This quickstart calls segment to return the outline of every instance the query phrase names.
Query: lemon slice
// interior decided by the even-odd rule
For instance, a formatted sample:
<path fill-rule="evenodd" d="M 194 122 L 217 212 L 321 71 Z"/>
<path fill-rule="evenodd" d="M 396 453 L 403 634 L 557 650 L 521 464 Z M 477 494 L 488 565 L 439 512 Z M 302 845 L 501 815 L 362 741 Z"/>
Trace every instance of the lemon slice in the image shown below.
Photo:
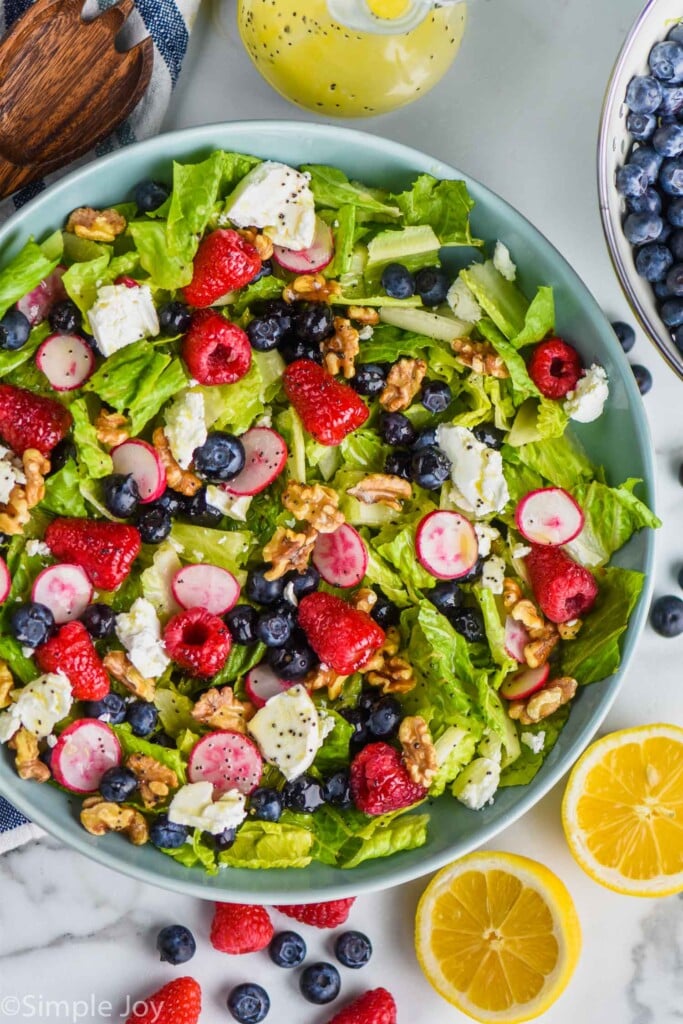
<path fill-rule="evenodd" d="M 669 895 L 683 890 L 683 729 L 669 724 L 654 724 L 612 733 L 602 738 L 587 749 L 572 770 L 563 799 L 562 814 L 564 831 L 572 853 L 578 863 L 595 881 L 615 891 L 636 896 L 655 897 Z"/>
<path fill-rule="evenodd" d="M 462 1011 L 480 1022 L 523 1022 L 544 1013 L 563 992 L 577 964 L 581 943 L 580 924 L 570 895 L 563 883 L 550 870 L 535 861 L 508 853 L 480 851 L 465 857 L 443 869 L 432 880 L 419 901 L 416 920 L 416 953 L 424 974 L 438 992 Z"/>
<path fill-rule="evenodd" d="M 389 20 L 393 20 L 402 17 L 410 7 L 410 0 L 367 0 L 368 6 L 373 14 L 377 17 Z"/>

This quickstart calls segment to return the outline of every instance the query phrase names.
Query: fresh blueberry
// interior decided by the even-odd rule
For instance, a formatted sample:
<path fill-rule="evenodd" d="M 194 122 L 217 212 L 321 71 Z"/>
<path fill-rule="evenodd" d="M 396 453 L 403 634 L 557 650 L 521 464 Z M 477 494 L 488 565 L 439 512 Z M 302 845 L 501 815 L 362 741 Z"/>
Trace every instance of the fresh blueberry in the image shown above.
<path fill-rule="evenodd" d="M 265 1019 L 270 1009 L 270 1000 L 267 992 L 261 985 L 250 983 L 245 983 L 235 986 L 231 991 L 227 1000 L 227 1006 L 229 1011 L 238 1024 L 258 1024 Z"/>
<path fill-rule="evenodd" d="M 192 319 L 192 315 L 189 309 L 184 303 L 177 301 L 170 301 L 162 306 L 159 310 L 158 317 L 161 330 L 163 334 L 170 336 L 184 334 L 189 330 Z"/>
<path fill-rule="evenodd" d="M 442 450 L 436 446 L 420 449 L 413 454 L 411 460 L 411 476 L 414 482 L 425 489 L 433 491 L 438 490 L 449 477 L 451 469 L 451 462 Z"/>
<path fill-rule="evenodd" d="M 462 604 L 463 596 L 462 592 L 457 582 L 453 581 L 443 581 L 436 584 L 436 586 L 427 591 L 427 596 L 437 609 L 447 617 L 460 608 Z"/>
<path fill-rule="evenodd" d="M 297 306 L 286 302 L 281 299 L 271 299 L 255 304 L 255 311 L 260 316 L 273 316 L 279 319 L 282 323 L 283 332 L 287 333 L 293 329 Z"/>
<path fill-rule="evenodd" d="M 676 262 L 683 262 L 683 230 L 677 228 L 671 235 L 668 242 L 668 247 L 671 252 L 673 257 Z"/>
<path fill-rule="evenodd" d="M 679 352 L 683 355 L 683 326 L 675 328 L 672 332 L 672 339 L 675 345 Z"/>
<path fill-rule="evenodd" d="M 205 837 L 217 852 L 223 852 L 230 849 L 235 843 L 237 832 L 236 828 L 226 828 L 220 833 L 216 834 L 204 833 Z"/>
<path fill-rule="evenodd" d="M 633 347 L 636 340 L 636 336 L 634 328 L 629 324 L 619 321 L 615 321 L 611 325 L 622 348 L 625 353 L 629 352 Z"/>
<path fill-rule="evenodd" d="M 151 502 L 147 503 L 146 508 L 162 508 L 172 517 L 176 516 L 181 510 L 183 496 L 178 492 L 168 487 L 160 497 Z"/>
<path fill-rule="evenodd" d="M 384 466 L 384 472 L 389 475 L 393 475 L 407 480 L 411 480 L 411 464 L 412 456 L 410 452 L 400 450 L 396 450 L 387 455 Z"/>
<path fill-rule="evenodd" d="M 276 648 L 286 645 L 291 636 L 293 625 L 292 618 L 284 609 L 293 607 L 289 605 L 284 606 L 279 604 L 262 612 L 257 621 L 255 630 L 257 639 L 264 643 L 267 647 Z"/>
<path fill-rule="evenodd" d="M 243 444 L 235 435 L 220 431 L 216 431 L 209 434 L 204 444 L 194 450 L 193 456 L 194 468 L 199 476 L 209 481 L 218 483 L 228 481 L 238 475 L 245 465 L 245 452 Z"/>
<path fill-rule="evenodd" d="M 94 639 L 103 639 L 114 635 L 116 617 L 115 613 L 111 607 L 105 604 L 99 603 L 95 603 L 88 606 L 81 615 L 80 619 L 88 632 Z"/>
<path fill-rule="evenodd" d="M 256 625 L 258 618 L 258 612 L 250 605 L 242 604 L 235 607 L 226 614 L 225 619 L 234 643 L 242 645 L 248 645 L 256 642 Z"/>
<path fill-rule="evenodd" d="M 275 316 L 255 317 L 247 326 L 246 331 L 252 348 L 258 351 L 269 351 L 276 348 L 285 339 L 286 331 L 282 320 Z"/>
<path fill-rule="evenodd" d="M 339 712 L 345 720 L 352 726 L 354 730 L 350 739 L 350 745 L 352 752 L 359 750 L 370 741 L 370 735 L 366 727 L 366 723 L 368 715 L 365 711 L 360 708 L 343 708 Z"/>
<path fill-rule="evenodd" d="M 131 474 L 114 473 L 105 478 L 103 482 L 103 502 L 109 512 L 118 518 L 127 518 L 133 516 L 139 505 L 140 495 L 137 483 Z"/>
<path fill-rule="evenodd" d="M 311 775 L 305 774 L 292 781 L 286 783 L 283 789 L 282 794 L 285 807 L 289 810 L 300 813 L 313 813 L 325 804 L 324 793 L 321 783 Z"/>
<path fill-rule="evenodd" d="M 664 158 L 659 154 L 650 146 L 642 146 L 632 152 L 629 161 L 629 166 L 638 168 L 645 172 L 647 176 L 649 185 L 653 185 L 656 181 L 663 162 Z"/>
<path fill-rule="evenodd" d="M 365 934 L 357 931 L 349 931 L 341 934 L 336 938 L 335 947 L 335 955 L 341 964 L 352 969 L 360 969 L 370 961 L 373 951 L 371 942 Z"/>
<path fill-rule="evenodd" d="M 662 210 L 662 199 L 660 194 L 652 187 L 648 187 L 645 193 L 641 196 L 628 199 L 627 203 L 629 210 L 635 213 L 648 213 L 660 214 Z"/>
<path fill-rule="evenodd" d="M 136 736 L 141 737 L 148 737 L 157 728 L 158 722 L 158 712 L 154 704 L 146 702 L 140 700 L 136 700 L 128 705 L 126 711 L 126 720 L 130 724 L 132 733 Z"/>
<path fill-rule="evenodd" d="M 683 297 L 683 264 L 675 264 L 668 273 L 665 282 L 667 289 L 671 296 L 679 297 Z M 682 321 L 668 326 L 679 326 Z M 668 303 L 664 303 L 663 306 L 668 306 Z"/>
<path fill-rule="evenodd" d="M 357 364 L 355 376 L 349 382 L 353 388 L 358 394 L 373 397 L 381 393 L 385 385 L 390 363 L 365 363 L 367 364 Z"/>
<path fill-rule="evenodd" d="M 318 658 L 308 644 L 303 634 L 295 631 L 287 647 L 273 648 L 268 649 L 267 660 L 269 665 L 277 675 L 288 681 L 296 681 L 307 675 L 318 663 Z"/>
<path fill-rule="evenodd" d="M 300 990 L 305 999 L 315 1004 L 322 1005 L 333 1001 L 339 994 L 341 983 L 339 972 L 332 964 L 321 962 L 310 965 L 303 970 L 300 979 Z"/>
<path fill-rule="evenodd" d="M 322 355 L 319 344 L 315 345 L 309 344 L 297 338 L 287 335 L 279 347 L 279 352 L 284 361 L 288 364 L 301 359 L 307 359 L 317 363 L 322 363 Z"/>
<path fill-rule="evenodd" d="M 683 228 L 683 197 L 672 199 L 666 210 L 666 216 L 669 223 L 675 228 Z"/>
<path fill-rule="evenodd" d="M 249 812 L 250 816 L 258 820 L 273 822 L 278 822 L 284 810 L 282 796 L 278 790 L 267 787 L 261 787 L 254 790 L 249 797 Z"/>
<path fill-rule="evenodd" d="M 159 544 L 171 533 L 172 523 L 169 513 L 162 508 L 144 506 L 137 511 L 136 523 L 142 542 L 149 544 Z"/>
<path fill-rule="evenodd" d="M 675 42 L 683 43 L 683 22 L 679 22 L 672 27 L 667 35 L 667 39 L 677 41 Z"/>
<path fill-rule="evenodd" d="M 624 235 L 631 244 L 637 246 L 655 241 L 659 238 L 663 228 L 663 221 L 659 215 L 651 213 L 630 213 L 625 219 L 623 226 Z"/>
<path fill-rule="evenodd" d="M 683 323 L 683 299 L 679 298 L 674 298 L 664 301 L 660 308 L 660 314 L 662 319 L 667 326 L 671 328 L 679 326 Z M 678 268 L 673 268 L 667 276 L 667 286 L 671 288 L 670 280 L 673 280 L 671 276 Z"/>
<path fill-rule="evenodd" d="M 170 189 L 164 184 L 160 182 L 151 180 L 145 180 L 137 184 L 134 191 L 134 198 L 139 211 L 145 213 L 149 213 L 155 211 L 166 202 L 170 194 Z"/>
<path fill-rule="evenodd" d="M 362 713 L 362 721 L 365 722 L 368 716 L 374 709 L 380 697 L 379 693 L 374 689 L 363 689 L 358 699 L 357 706 L 358 710 Z"/>
<path fill-rule="evenodd" d="M 249 571 L 247 578 L 246 593 L 248 599 L 262 605 L 271 605 L 277 603 L 283 599 L 284 583 L 283 577 L 272 581 L 265 578 L 265 574 L 270 570 L 270 566 L 263 566 Z"/>
<path fill-rule="evenodd" d="M 655 240 L 659 243 L 668 243 L 669 237 L 674 233 L 673 229 L 670 224 L 666 221 L 664 221 L 661 229 L 659 234 Z"/>
<path fill-rule="evenodd" d="M 261 266 L 254 276 L 249 282 L 249 284 L 253 284 L 265 277 L 269 277 L 273 275 L 273 264 L 272 260 L 264 260 L 261 264 Z"/>
<path fill-rule="evenodd" d="M 370 613 L 372 618 L 384 629 L 398 625 L 400 617 L 400 612 L 397 606 L 381 593 L 377 593 L 377 600 L 373 606 Z"/>
<path fill-rule="evenodd" d="M 619 193 L 625 197 L 629 198 L 636 197 L 643 195 L 651 182 L 649 177 L 643 168 L 639 167 L 634 164 L 627 164 L 618 169 L 616 173 L 616 188 Z"/>
<path fill-rule="evenodd" d="M 397 699 L 388 695 L 379 700 L 368 717 L 366 727 L 374 739 L 386 739 L 393 738 L 397 733 L 401 718 L 401 706 Z"/>
<path fill-rule="evenodd" d="M 163 814 L 154 818 L 150 826 L 150 840 L 155 847 L 162 849 L 177 849 L 183 846 L 187 838 L 189 831 L 187 826 L 169 821 L 167 815 Z"/>
<path fill-rule="evenodd" d="M 651 282 L 663 280 L 674 262 L 674 258 L 669 248 L 660 243 L 649 243 L 637 251 L 635 259 L 636 268 L 639 275 Z"/>
<path fill-rule="evenodd" d="M 286 574 L 285 579 L 285 590 L 287 590 L 289 584 L 291 584 L 291 589 L 295 598 L 298 600 L 317 590 L 320 584 L 320 574 L 313 565 L 308 565 L 304 571 L 300 573 L 294 570 Z"/>
<path fill-rule="evenodd" d="M 192 932 L 186 927 L 182 925 L 170 925 L 160 930 L 157 936 L 156 947 L 160 955 L 160 960 L 175 965 L 186 963 L 193 957 L 196 951 L 196 943 Z"/>
<path fill-rule="evenodd" d="M 500 450 L 504 444 L 505 436 L 505 431 L 498 428 L 493 424 L 488 422 L 477 425 L 471 429 L 476 439 L 481 443 L 494 450 Z"/>
<path fill-rule="evenodd" d="M 166 749 L 177 749 L 176 740 L 163 730 L 159 730 L 148 737 L 149 742 Z"/>
<path fill-rule="evenodd" d="M 469 642 L 483 642 L 486 638 L 483 618 L 481 614 L 478 610 L 471 608 L 461 608 L 449 616 L 449 620 L 456 631 L 462 635 Z"/>
<path fill-rule="evenodd" d="M 339 771 L 330 776 L 326 781 L 324 785 L 324 796 L 326 802 L 342 809 L 348 809 L 353 806 L 353 800 L 350 787 L 350 781 L 348 773 L 343 771 Z"/>
<path fill-rule="evenodd" d="M 438 306 L 446 301 L 450 281 L 445 271 L 438 267 L 425 267 L 416 272 L 414 281 L 415 289 L 425 306 L 432 307 Z"/>
<path fill-rule="evenodd" d="M 663 300 L 673 297 L 666 284 L 666 280 L 652 283 L 652 286 L 654 293 L 658 298 Z"/>
<path fill-rule="evenodd" d="M 206 488 L 202 487 L 192 497 L 180 496 L 181 500 L 179 511 L 180 516 L 187 519 L 195 526 L 216 527 L 222 518 L 222 511 L 208 503 L 206 497 Z"/>
<path fill-rule="evenodd" d="M 649 75 L 647 76 L 636 76 L 630 80 L 626 93 L 626 102 L 630 110 L 639 114 L 651 114 L 656 111 L 661 101 L 662 93 L 661 82 Z"/>
<path fill-rule="evenodd" d="M 680 114 L 683 109 L 683 87 L 676 85 L 671 86 L 667 85 L 662 86 L 662 97 L 656 113 L 660 119 L 674 118 Z"/>
<path fill-rule="evenodd" d="M 683 44 L 671 39 L 656 44 L 650 52 L 649 59 L 649 65 L 653 75 L 659 80 L 676 84 L 683 81 Z"/>
<path fill-rule="evenodd" d="M 683 567 L 680 568 L 677 576 L 677 580 L 679 587 L 683 588 Z"/>
<path fill-rule="evenodd" d="M 650 371 L 646 367 L 639 364 L 632 364 L 631 368 L 641 395 L 645 395 L 651 390 L 653 381 Z"/>
<path fill-rule="evenodd" d="M 480 555 L 471 569 L 464 575 L 458 578 L 458 584 L 460 584 L 472 582 L 477 579 L 482 575 L 484 560 Z"/>
<path fill-rule="evenodd" d="M 120 803 L 130 799 L 138 788 L 138 780 L 134 772 L 124 767 L 112 767 L 106 771 L 100 779 L 99 788 L 100 793 L 104 800 L 109 802 Z"/>
<path fill-rule="evenodd" d="M 98 701 L 85 702 L 84 706 L 84 710 L 86 717 L 95 718 L 100 720 L 109 724 L 120 724 L 125 720 L 126 714 L 126 704 L 124 699 L 114 692 L 110 692 L 105 697 Z"/>
<path fill-rule="evenodd" d="M 652 606 L 650 619 L 653 629 L 663 637 L 671 638 L 680 635 L 683 631 L 683 602 L 679 597 L 668 595 L 657 599 Z"/>
<path fill-rule="evenodd" d="M 64 467 L 68 461 L 76 458 L 77 451 L 74 442 L 69 438 L 63 438 L 52 450 L 50 454 L 50 468 L 49 475 L 56 473 Z"/>
<path fill-rule="evenodd" d="M 298 339 L 307 344 L 317 346 L 334 332 L 333 320 L 334 316 L 329 306 L 324 303 L 314 303 L 308 308 L 296 313 L 294 324 L 294 330 Z"/>
<path fill-rule="evenodd" d="M 9 309 L 0 320 L 0 347 L 6 350 L 18 350 L 28 341 L 31 329 L 29 321 L 23 313 L 16 309 Z"/>
<path fill-rule="evenodd" d="M 382 272 L 381 281 L 382 286 L 387 295 L 391 298 L 400 299 L 410 298 L 415 293 L 415 282 L 413 276 L 406 267 L 398 263 L 394 262 L 387 265 Z"/>
<path fill-rule="evenodd" d="M 65 299 L 54 304 L 51 308 L 48 317 L 48 321 L 51 328 L 54 332 L 67 334 L 80 332 L 82 327 L 82 315 L 79 309 L 71 299 Z"/>
<path fill-rule="evenodd" d="M 444 412 L 448 407 L 452 399 L 452 393 L 450 387 L 445 382 L 439 381 L 427 381 L 422 386 L 420 397 L 420 401 L 427 410 L 434 414 L 438 414 Z"/>
<path fill-rule="evenodd" d="M 683 159 L 678 158 L 666 159 L 663 163 L 659 173 L 659 182 L 662 190 L 669 195 L 679 196 L 683 195 Z"/>
<path fill-rule="evenodd" d="M 641 113 L 631 112 L 627 115 L 626 124 L 628 130 L 634 139 L 641 142 L 649 140 L 657 127 L 657 119 L 652 113 Z"/>
<path fill-rule="evenodd" d="M 417 433 L 410 420 L 401 412 L 389 412 L 381 414 L 379 422 L 379 434 L 386 443 L 392 446 L 411 446 L 417 438 Z"/>
<path fill-rule="evenodd" d="M 683 126 L 675 123 L 660 126 L 653 135 L 652 144 L 655 151 L 666 158 L 679 156 L 683 151 Z"/>
<path fill-rule="evenodd" d="M 39 603 L 28 602 L 15 606 L 12 612 L 10 622 L 10 628 L 16 640 L 24 646 L 35 648 L 46 642 L 55 631 L 55 623 L 53 615 L 49 608 Z"/>
<path fill-rule="evenodd" d="M 436 445 L 437 443 L 437 432 L 436 428 L 428 428 L 419 432 L 417 437 L 412 447 L 414 451 L 423 448 Z"/>
<path fill-rule="evenodd" d="M 286 931 L 275 934 L 268 947 L 269 955 L 274 964 L 282 968 L 288 969 L 300 966 L 304 962 L 307 951 L 306 943 L 300 935 L 292 931 Z"/>

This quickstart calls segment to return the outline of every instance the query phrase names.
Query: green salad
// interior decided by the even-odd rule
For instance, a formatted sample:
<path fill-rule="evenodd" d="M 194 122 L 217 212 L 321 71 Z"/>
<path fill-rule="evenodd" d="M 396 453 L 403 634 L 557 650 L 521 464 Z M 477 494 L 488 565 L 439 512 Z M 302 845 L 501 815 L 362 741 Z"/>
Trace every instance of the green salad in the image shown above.
<path fill-rule="evenodd" d="M 52 236 L 28 242 L 0 271 L 0 742 L 8 743 L 20 777 L 83 797 L 76 810 L 88 832 L 155 846 L 189 868 L 301 868 L 315 860 L 344 869 L 426 843 L 431 799 L 442 796 L 474 815 L 503 787 L 529 785 L 557 741 L 579 688 L 613 675 L 620 664 L 620 640 L 643 587 L 643 574 L 608 563 L 636 531 L 659 523 L 638 495 L 640 480 L 609 481 L 572 434 L 571 421 L 594 421 L 610 399 L 604 368 L 584 364 L 571 339 L 556 338 L 552 288 L 525 295 L 516 281 L 515 253 L 473 237 L 466 184 L 422 174 L 401 193 L 368 187 L 330 166 L 293 167 L 219 150 L 198 164 L 174 164 L 167 183 L 146 181 L 111 209 L 80 208 Z"/>

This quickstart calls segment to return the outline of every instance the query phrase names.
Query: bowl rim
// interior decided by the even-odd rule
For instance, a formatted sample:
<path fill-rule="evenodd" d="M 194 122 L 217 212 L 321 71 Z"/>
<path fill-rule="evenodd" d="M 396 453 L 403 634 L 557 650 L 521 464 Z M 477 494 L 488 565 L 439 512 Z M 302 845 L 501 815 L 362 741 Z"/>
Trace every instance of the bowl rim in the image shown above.
<path fill-rule="evenodd" d="M 339 880 L 320 889 L 306 884 L 306 869 L 289 869 L 296 883 L 283 890 L 262 882 L 267 871 L 257 871 L 262 880 L 257 892 L 248 891 L 248 899 L 253 904 L 283 905 L 335 899 L 389 888 L 421 877 L 483 845 L 526 813 L 550 791 L 570 768 L 594 736 L 616 699 L 644 625 L 652 593 L 655 532 L 647 529 L 643 539 L 642 570 L 645 577 L 644 586 L 625 633 L 620 666 L 612 676 L 596 685 L 603 687 L 599 705 L 581 727 L 568 748 L 548 770 L 525 787 L 516 804 L 506 811 L 503 818 L 477 827 L 455 847 L 434 851 L 413 865 L 404 863 L 400 852 L 384 860 L 387 869 L 380 878 L 355 879 L 354 872 L 337 869 Z M 340 139 L 352 147 L 356 141 L 378 147 L 378 154 L 412 163 L 417 169 L 428 160 L 433 174 L 460 178 L 504 206 L 545 244 L 562 264 L 584 308 L 605 325 L 605 334 L 619 359 L 626 360 L 601 308 L 579 275 L 546 236 L 520 212 L 491 189 L 454 166 L 413 147 L 354 128 L 292 120 L 252 119 L 209 123 L 160 134 L 75 169 L 17 211 L 0 227 L 0 246 L 20 219 L 23 211 L 96 173 L 101 176 L 134 151 L 148 152 L 172 161 L 175 143 L 219 146 L 220 133 L 227 128 L 287 135 L 302 134 L 339 143 Z M 72 832 L 50 813 L 33 807 L 29 787 L 11 777 L 9 786 L 0 774 L 0 793 L 28 818 L 73 849 L 112 870 L 165 889 L 206 900 L 236 898 L 242 902 L 246 894 L 244 888 L 206 885 L 214 879 L 229 880 L 228 868 L 213 877 L 188 868 L 186 880 L 158 875 L 151 868 L 120 857 L 85 833 Z M 633 416 L 634 428 L 641 441 L 647 499 L 654 512 L 656 508 L 654 451 L 648 422 L 633 375 L 624 372 L 621 381 L 627 393 L 631 410 L 640 410 Z"/>
<path fill-rule="evenodd" d="M 607 164 L 608 142 L 608 126 L 613 109 L 625 99 L 617 94 L 617 86 L 621 73 L 627 64 L 641 28 L 659 0 L 648 0 L 634 22 L 618 54 L 610 74 L 601 109 L 597 151 L 597 179 L 600 217 L 610 259 L 625 295 L 648 339 L 679 379 L 683 380 L 683 357 L 677 359 L 669 346 L 662 341 L 661 333 L 668 330 L 661 320 L 655 321 L 645 308 L 632 282 L 633 277 L 621 256 L 617 242 L 617 230 L 610 214 L 609 195 L 614 186 L 609 174 Z"/>

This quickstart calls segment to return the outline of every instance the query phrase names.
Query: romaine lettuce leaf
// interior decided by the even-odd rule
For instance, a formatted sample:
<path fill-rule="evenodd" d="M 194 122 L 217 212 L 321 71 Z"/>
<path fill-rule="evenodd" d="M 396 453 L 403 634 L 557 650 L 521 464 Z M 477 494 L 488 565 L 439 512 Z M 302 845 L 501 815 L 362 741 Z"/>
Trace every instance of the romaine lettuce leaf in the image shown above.
<path fill-rule="evenodd" d="M 461 276 L 475 296 L 481 307 L 507 339 L 511 339 L 519 335 L 523 328 L 529 304 L 526 298 L 517 286 L 503 277 L 495 267 L 491 260 L 481 263 L 474 263 L 468 268 L 461 271 Z"/>
<path fill-rule="evenodd" d="M 461 769 L 474 758 L 478 737 L 468 729 L 453 725 L 448 728 L 437 741 L 435 745 L 438 767 L 436 774 L 429 789 L 430 798 L 440 796 L 451 782 L 455 780 Z"/>
<path fill-rule="evenodd" d="M 361 428 L 352 432 L 346 436 L 339 447 L 344 469 L 359 469 L 368 472 L 374 472 L 381 471 L 389 449 L 383 443 L 376 430 L 366 429 Z"/>
<path fill-rule="evenodd" d="M 57 264 L 58 258 L 48 259 L 41 247 L 31 238 L 24 246 L 0 271 L 0 318 L 17 301 L 40 284 L 42 280 L 50 274 Z"/>
<path fill-rule="evenodd" d="M 343 206 L 352 205 L 356 210 L 376 215 L 376 219 L 397 220 L 401 214 L 399 207 L 383 200 L 391 198 L 386 194 L 378 199 L 378 190 L 371 190 L 359 183 L 351 182 L 343 172 L 337 168 L 324 165 L 303 165 L 300 170 L 311 175 L 310 186 L 314 194 L 316 206 L 338 209 Z"/>
<path fill-rule="evenodd" d="M 384 560 L 398 572 L 407 590 L 415 600 L 419 600 L 419 591 L 431 589 L 434 584 L 434 578 L 422 567 L 417 558 L 415 544 L 416 523 L 406 525 L 399 529 L 390 524 L 369 540 L 370 544 Z"/>
<path fill-rule="evenodd" d="M 24 367 L 29 368 L 32 374 L 35 367 L 33 356 L 40 345 L 51 332 L 49 325 L 45 322 L 32 330 L 28 340 L 25 345 L 18 349 L 12 350 L 0 350 L 0 379 L 9 379 L 18 386 L 25 386 L 25 382 L 20 378 L 19 373 Z"/>
<path fill-rule="evenodd" d="M 194 829 L 190 843 L 184 843 L 181 847 L 172 849 L 164 849 L 163 852 L 187 868 L 191 868 L 200 865 L 210 875 L 216 874 L 218 869 L 215 849 L 206 842 L 200 829 Z"/>
<path fill-rule="evenodd" d="M 492 680 L 484 671 L 479 673 L 476 680 L 478 695 L 478 710 L 483 716 L 486 727 L 501 740 L 503 748 L 502 767 L 516 760 L 520 752 L 520 745 L 516 728 L 514 723 L 509 717 L 504 703 L 499 696 L 497 689 L 507 673 L 507 666 L 502 666 Z"/>
<path fill-rule="evenodd" d="M 195 738 L 199 739 L 198 724 L 191 714 L 194 703 L 190 698 L 180 693 L 173 687 L 169 685 L 168 688 L 157 688 L 154 698 L 154 703 L 158 711 L 162 727 L 167 734 L 174 738 L 188 731 L 195 732 Z"/>
<path fill-rule="evenodd" d="M 79 488 L 80 479 L 76 463 L 70 458 L 61 469 L 49 475 L 45 481 L 45 496 L 40 504 L 42 508 L 61 516 L 86 517 L 88 512 Z"/>
<path fill-rule="evenodd" d="M 281 297 L 284 283 L 280 278 L 270 275 L 261 278 L 257 281 L 239 290 L 235 295 L 234 301 L 229 304 L 234 317 L 240 317 L 253 303 Z"/>
<path fill-rule="evenodd" d="M 355 729 L 348 721 L 335 711 L 330 708 L 325 708 L 325 714 L 334 719 L 334 728 L 325 739 L 315 758 L 314 765 L 315 769 L 323 775 L 329 774 L 347 767 L 349 762 L 349 743 Z"/>
<path fill-rule="evenodd" d="M 504 667 L 508 672 L 513 670 L 518 666 L 507 653 L 504 646 L 505 634 L 505 628 L 498 610 L 495 595 L 488 589 L 477 584 L 473 589 L 482 610 L 487 638 L 493 659 L 499 666 Z"/>
<path fill-rule="evenodd" d="M 171 541 L 179 546 L 179 552 L 184 560 L 190 562 L 206 562 L 229 570 L 243 581 L 244 573 L 240 571 L 245 564 L 253 543 L 253 538 L 250 533 L 238 530 L 228 531 L 207 528 L 179 522 L 174 522 L 170 536 Z"/>
<path fill-rule="evenodd" d="M 232 384 L 201 386 L 191 389 L 201 393 L 204 398 L 205 416 L 207 427 L 217 430 L 227 430 L 241 434 L 263 413 L 265 408 L 262 398 L 263 384 L 258 364 L 253 360 L 251 366 L 244 377 Z"/>
<path fill-rule="evenodd" d="M 408 814 L 403 811 L 371 818 L 354 810 L 339 811 L 327 804 L 313 816 L 287 814 L 287 818 L 304 828 L 310 829 L 314 838 L 313 857 L 327 864 L 343 868 L 352 868 L 369 859 L 387 856 L 400 850 L 414 849 L 424 845 L 429 816 Z"/>
<path fill-rule="evenodd" d="M 173 596 L 171 583 L 174 575 L 182 567 L 175 546 L 170 541 L 166 540 L 156 547 L 152 559 L 152 564 L 141 573 L 140 578 L 143 596 L 154 605 L 157 614 L 165 618 L 179 611 L 180 609 Z"/>
<path fill-rule="evenodd" d="M 128 227 L 139 255 L 140 264 L 149 275 L 153 285 L 158 288 L 173 291 L 190 283 L 192 276 L 192 264 L 169 251 L 165 222 L 158 220 L 147 219 L 129 222 Z"/>
<path fill-rule="evenodd" d="M 29 682 L 37 677 L 39 672 L 33 660 L 26 658 L 18 641 L 8 635 L 0 636 L 0 656 L 8 665 L 13 675 L 23 683 Z"/>
<path fill-rule="evenodd" d="M 584 512 L 585 522 L 581 533 L 566 546 L 569 554 L 583 564 L 591 567 L 605 564 L 614 552 L 621 548 L 635 531 L 645 527 L 658 528 L 662 523 L 641 500 L 636 497 L 634 490 L 641 481 L 629 478 L 620 487 L 612 488 L 598 481 L 580 483 L 573 488 L 571 493 Z"/>
<path fill-rule="evenodd" d="M 90 478 L 98 479 L 113 473 L 113 465 L 110 455 L 101 448 L 98 440 L 96 430 L 90 419 L 86 398 L 78 398 L 69 406 L 74 421 L 73 436 L 77 451 L 77 460 L 80 467 Z"/>
<path fill-rule="evenodd" d="M 246 820 L 238 832 L 235 842 L 231 848 L 219 854 L 219 861 L 232 867 L 253 869 L 266 868 L 304 868 L 311 862 L 314 839 L 312 832 L 297 825 L 281 821 L 276 823 Z"/>
<path fill-rule="evenodd" d="M 166 401 L 187 385 L 187 376 L 180 360 L 158 350 L 145 340 L 141 340 L 113 353 L 84 385 L 84 390 L 97 394 L 100 399 L 129 417 L 133 434 L 138 434 L 149 420 L 153 418 Z"/>
<path fill-rule="evenodd" d="M 184 758 L 177 749 L 168 748 L 133 735 L 129 722 L 110 726 L 118 737 L 125 758 L 134 753 L 139 753 L 150 756 L 175 772 L 178 779 L 179 786 L 184 785 L 186 781 L 186 770 Z"/>
<path fill-rule="evenodd" d="M 254 645 L 233 645 L 225 665 L 212 680 L 212 685 L 220 686 L 243 679 L 244 675 L 255 665 L 259 663 L 265 656 L 267 649 L 264 644 L 258 643 Z M 241 684 L 235 689 L 239 691 L 239 695 L 244 696 Z"/>
<path fill-rule="evenodd" d="M 596 476 L 596 470 L 577 440 L 567 435 L 560 437 L 550 438 L 520 446 L 516 450 L 519 461 L 555 486 L 563 488 L 571 492 L 581 481 L 589 481 Z"/>
<path fill-rule="evenodd" d="M 514 347 L 501 333 L 491 319 L 484 317 L 476 325 L 478 331 L 490 342 L 506 364 L 516 399 L 518 403 L 529 397 L 540 397 L 539 390 L 530 377 L 524 359 Z"/>
<path fill-rule="evenodd" d="M 536 725 L 520 727 L 520 733 L 529 732 L 533 734 L 544 732 L 544 746 L 542 751 L 535 753 L 524 742 L 520 742 L 520 754 L 516 759 L 505 767 L 501 773 L 499 786 L 503 787 L 528 784 L 535 776 L 556 742 L 569 716 L 570 710 L 570 705 L 565 705 L 553 714 Z"/>
<path fill-rule="evenodd" d="M 510 341 L 517 350 L 527 345 L 536 343 L 544 339 L 548 334 L 554 330 L 555 318 L 554 296 L 552 288 L 545 286 L 539 288 L 526 312 L 523 327 Z"/>
<path fill-rule="evenodd" d="M 62 281 L 70 298 L 74 301 L 85 318 L 87 324 L 87 313 L 96 301 L 98 289 L 105 275 L 110 259 L 110 253 L 106 250 L 104 254 L 86 262 L 80 262 L 72 264 L 63 276 Z"/>
<path fill-rule="evenodd" d="M 418 225 L 425 224 L 432 227 L 442 245 L 457 246 L 482 245 L 481 241 L 472 238 L 469 217 L 474 204 L 463 181 L 457 180 L 440 180 L 428 174 L 422 174 L 416 180 L 410 189 L 390 197 L 402 211 L 404 220 L 407 225 Z"/>
<path fill-rule="evenodd" d="M 366 578 L 370 583 L 378 586 L 388 599 L 400 607 L 407 607 L 411 603 L 400 575 L 379 556 L 377 552 L 373 550 L 372 546 L 368 546 L 368 565 L 366 569 Z"/>
<path fill-rule="evenodd" d="M 329 276 L 337 278 L 349 272 L 352 266 L 355 243 L 356 223 L 356 209 L 354 205 L 347 204 L 339 207 L 332 220 L 335 247 L 334 258 L 327 271 Z"/>

